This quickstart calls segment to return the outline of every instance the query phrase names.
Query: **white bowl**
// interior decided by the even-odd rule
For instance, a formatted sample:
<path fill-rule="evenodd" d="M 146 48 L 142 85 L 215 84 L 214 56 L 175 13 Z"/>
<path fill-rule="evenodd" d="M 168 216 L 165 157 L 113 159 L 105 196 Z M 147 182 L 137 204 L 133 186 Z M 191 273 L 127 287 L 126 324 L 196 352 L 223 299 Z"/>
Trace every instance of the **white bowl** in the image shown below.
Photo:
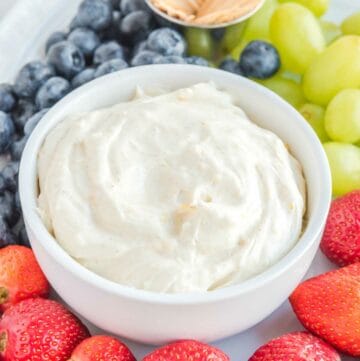
<path fill-rule="evenodd" d="M 171 16 L 162 11 L 157 7 L 153 4 L 151 0 L 144 0 L 149 8 L 155 13 L 159 16 L 172 23 L 186 27 L 190 26 L 194 28 L 212 29 L 223 28 L 233 25 L 237 24 L 246 20 L 255 14 L 264 4 L 266 0 L 261 0 L 253 9 L 241 16 L 233 20 L 227 22 L 216 24 L 199 24 L 186 22 Z"/>
<path fill-rule="evenodd" d="M 245 330 L 261 321 L 282 304 L 304 276 L 312 261 L 319 244 L 331 200 L 331 180 L 327 159 L 318 138 L 298 112 L 276 95 L 263 87 L 242 77 L 210 68 L 186 65 L 158 65 L 128 69 L 102 77 L 74 91 L 53 107 L 41 121 L 32 134 L 23 153 L 19 177 L 21 202 L 27 231 L 37 259 L 53 287 L 63 299 L 81 315 L 97 326 L 109 332 L 145 343 L 158 344 L 177 339 L 193 338 L 205 341 L 220 339 Z M 182 294 L 173 295 L 148 292 L 120 285 L 96 275 L 79 264 L 68 255 L 48 232 L 37 212 L 37 154 L 49 130 L 69 114 L 106 107 L 130 98 L 138 85 L 150 90 L 156 88 L 172 90 L 205 81 L 212 81 L 236 96 L 240 104 L 253 121 L 277 134 L 289 145 L 292 152 L 302 164 L 308 187 L 308 220 L 303 234 L 297 245 L 281 260 L 262 274 L 240 284 L 206 293 Z"/>

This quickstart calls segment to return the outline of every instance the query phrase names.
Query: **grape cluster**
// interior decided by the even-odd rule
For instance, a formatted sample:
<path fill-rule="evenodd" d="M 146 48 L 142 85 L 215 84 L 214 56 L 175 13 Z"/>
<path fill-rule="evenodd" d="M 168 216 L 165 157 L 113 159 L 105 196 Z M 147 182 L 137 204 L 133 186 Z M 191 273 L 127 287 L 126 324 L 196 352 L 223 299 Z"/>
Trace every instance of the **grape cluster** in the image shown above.
<path fill-rule="evenodd" d="M 277 93 L 295 107 L 300 112 L 313 128 L 322 142 L 329 160 L 333 181 L 333 195 L 341 195 L 355 189 L 360 189 L 360 12 L 350 15 L 340 26 L 319 18 L 328 10 L 329 0 L 266 0 L 265 5 L 246 23 L 239 24 L 226 29 L 222 44 L 225 54 L 230 53 L 231 59 L 227 59 L 219 65 L 235 72 L 243 70 L 235 65 L 244 58 L 252 44 L 262 41 L 271 44 L 277 49 L 281 60 L 281 68 L 272 75 L 261 70 L 263 66 L 258 66 L 253 73 L 241 72 Z M 255 58 L 250 63 L 251 67 L 255 67 Z M 263 62 L 267 56 L 262 55 Z"/>

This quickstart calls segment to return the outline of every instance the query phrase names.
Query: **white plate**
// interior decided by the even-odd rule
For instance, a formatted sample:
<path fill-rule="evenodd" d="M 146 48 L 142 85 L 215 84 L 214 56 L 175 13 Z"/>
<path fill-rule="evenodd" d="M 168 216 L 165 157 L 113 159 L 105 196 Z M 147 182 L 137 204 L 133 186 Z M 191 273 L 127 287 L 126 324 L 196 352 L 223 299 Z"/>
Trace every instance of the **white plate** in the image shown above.
<path fill-rule="evenodd" d="M 0 82 L 12 80 L 20 67 L 29 60 L 44 57 L 43 49 L 45 41 L 50 33 L 56 30 L 65 29 L 76 11 L 77 6 L 82 0 L 54 0 L 50 1 L 42 0 L 19 0 L 0 25 Z M 234 360 L 248 360 L 256 349 L 270 339 L 288 332 L 303 330 L 291 309 L 289 303 L 285 302 L 282 306 L 263 322 L 247 331 L 214 344 L 226 352 Z M 325 18 L 339 22 L 345 17 L 355 11 L 360 10 L 360 1 L 352 0 L 331 0 L 331 9 Z M 319 252 L 306 278 L 328 271 L 335 267 Z M 125 341 L 130 347 L 139 361 L 146 354 L 151 351 L 152 347 L 137 344 L 130 341 Z M 92 333 L 101 333 L 101 331 L 88 324 Z M 351 361 L 356 359 L 344 357 L 342 361 Z"/>

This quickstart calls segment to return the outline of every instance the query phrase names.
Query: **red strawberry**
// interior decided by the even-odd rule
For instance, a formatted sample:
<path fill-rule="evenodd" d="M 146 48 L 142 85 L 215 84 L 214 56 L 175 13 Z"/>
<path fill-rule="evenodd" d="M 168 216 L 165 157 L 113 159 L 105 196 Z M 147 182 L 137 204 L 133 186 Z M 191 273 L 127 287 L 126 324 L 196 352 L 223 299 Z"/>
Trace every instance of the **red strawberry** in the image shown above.
<path fill-rule="evenodd" d="M 271 341 L 259 348 L 249 360 L 250 361 L 290 361 L 288 360 L 297 361 L 340 361 L 341 359 L 338 353 L 330 346 L 320 339 L 307 332 L 297 332 L 284 335 Z"/>
<path fill-rule="evenodd" d="M 38 298 L 32 298 L 20 302 L 5 311 L 0 321 L 0 357 L 5 361 L 65 361 L 69 359 L 74 348 L 83 340 L 89 336 L 89 332 L 81 322 L 63 306 L 55 301 Z"/>
<path fill-rule="evenodd" d="M 229 357 L 220 350 L 216 348 L 206 344 L 197 341 L 191 340 L 185 340 L 169 344 L 156 350 L 150 354 L 144 357 L 143 361 L 187 361 L 191 360 L 202 361 L 230 361 Z"/>
<path fill-rule="evenodd" d="M 24 299 L 35 297 L 46 297 L 49 291 L 49 284 L 38 264 L 32 251 L 32 250 L 26 247 L 13 245 L 0 249 L 0 311 L 4 311 L 10 306 Z"/>
<path fill-rule="evenodd" d="M 122 361 L 136 361 L 134 356 L 126 345 L 114 338 L 109 336 L 93 336 L 81 342 L 75 349 L 72 354 L 70 361 L 97 361 L 101 360 Z"/>
<path fill-rule="evenodd" d="M 360 190 L 356 190 L 342 197 L 335 199 L 332 203 L 326 226 L 321 244 L 321 248 L 324 254 L 333 262 L 341 266 L 349 265 L 356 262 L 360 262 Z"/>
<path fill-rule="evenodd" d="M 340 350 L 354 356 L 360 356 L 360 262 L 355 264 L 315 277 L 304 282 L 299 286 L 290 297 L 290 301 L 295 313 L 300 321 L 308 330 L 317 335 Z"/>

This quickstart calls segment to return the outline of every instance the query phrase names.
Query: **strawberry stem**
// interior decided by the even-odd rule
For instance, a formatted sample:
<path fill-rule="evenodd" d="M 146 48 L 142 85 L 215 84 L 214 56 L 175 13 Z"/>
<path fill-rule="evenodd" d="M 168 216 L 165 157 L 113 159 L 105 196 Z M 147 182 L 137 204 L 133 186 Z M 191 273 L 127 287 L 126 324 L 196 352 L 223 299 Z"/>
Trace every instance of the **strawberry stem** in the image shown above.
<path fill-rule="evenodd" d="M 8 300 L 9 294 L 8 290 L 4 287 L 0 287 L 0 305 L 4 303 Z"/>
<path fill-rule="evenodd" d="M 4 332 L 0 333 L 0 353 L 4 352 L 6 348 L 7 342 L 7 334 L 4 330 Z"/>

